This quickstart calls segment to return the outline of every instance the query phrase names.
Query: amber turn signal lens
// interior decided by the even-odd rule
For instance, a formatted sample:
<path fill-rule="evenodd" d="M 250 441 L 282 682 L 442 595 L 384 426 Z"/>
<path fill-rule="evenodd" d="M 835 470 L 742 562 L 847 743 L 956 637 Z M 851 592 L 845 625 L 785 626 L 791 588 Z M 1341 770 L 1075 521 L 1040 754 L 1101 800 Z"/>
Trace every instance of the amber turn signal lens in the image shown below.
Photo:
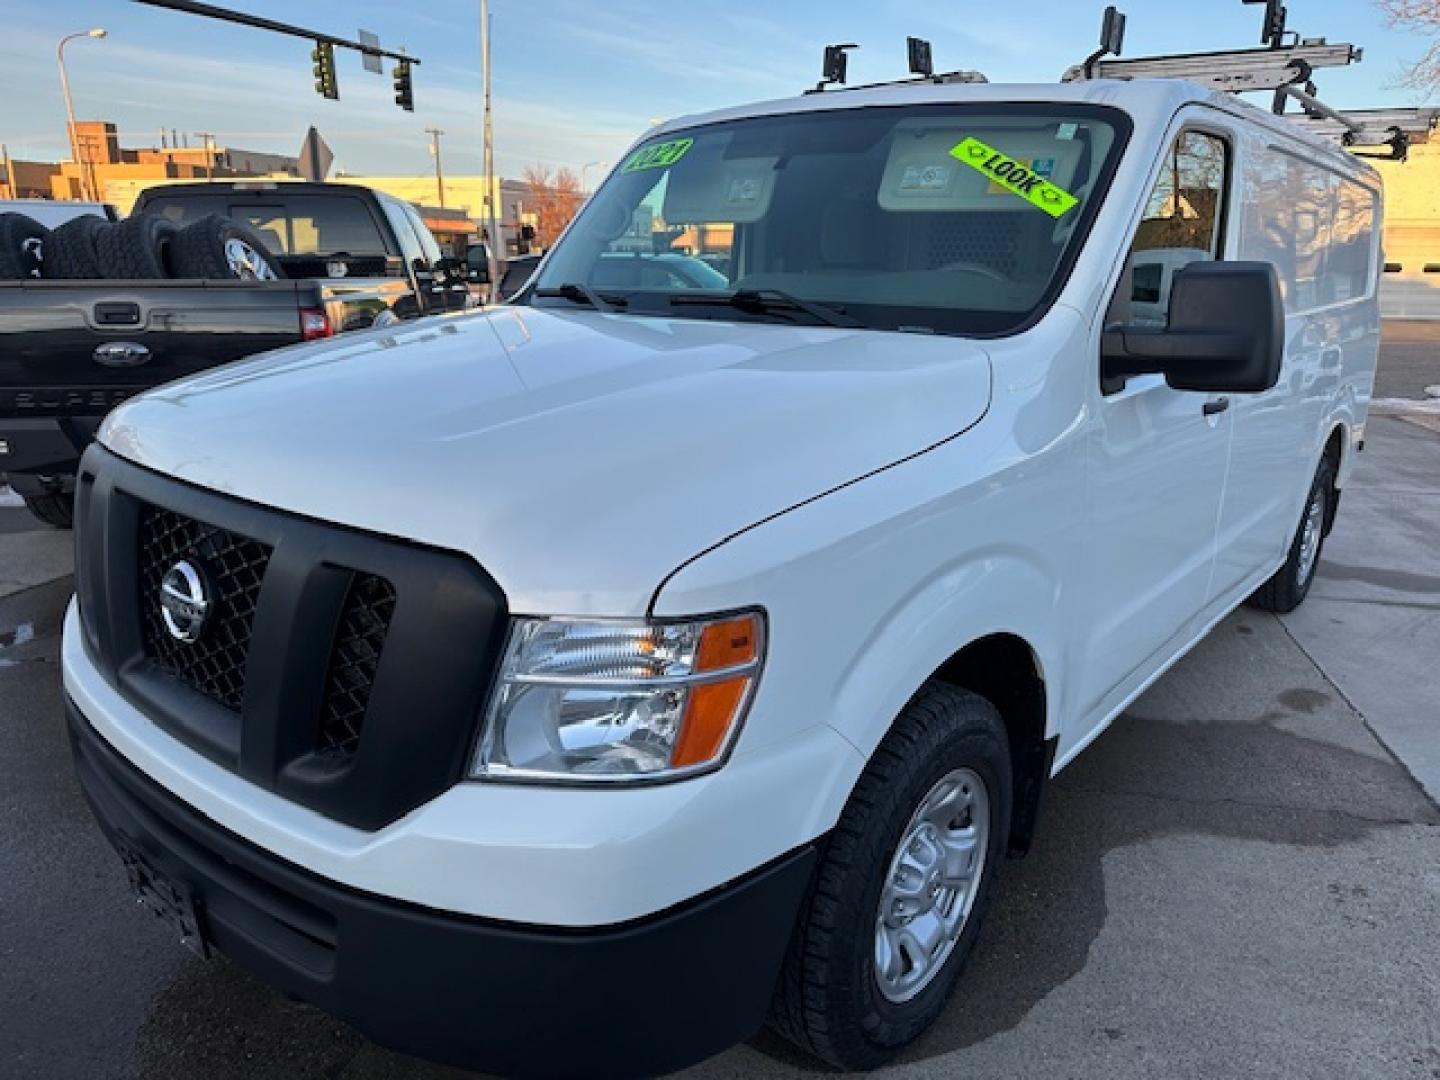
<path fill-rule="evenodd" d="M 756 659 L 758 631 L 757 621 L 754 616 L 744 616 L 709 625 L 704 631 L 698 648 L 695 669 L 699 672 L 714 671 L 750 663 Z"/>
<path fill-rule="evenodd" d="M 699 685 L 690 690 L 682 727 L 672 758 L 672 766 L 677 768 L 701 764 L 711 760 L 720 753 L 743 704 L 751 681 L 749 673 L 717 682 Z M 710 625 L 705 629 L 697 651 L 695 667 L 696 672 L 711 672 L 752 664 L 758 658 L 759 632 L 756 616 L 743 616 Z"/>

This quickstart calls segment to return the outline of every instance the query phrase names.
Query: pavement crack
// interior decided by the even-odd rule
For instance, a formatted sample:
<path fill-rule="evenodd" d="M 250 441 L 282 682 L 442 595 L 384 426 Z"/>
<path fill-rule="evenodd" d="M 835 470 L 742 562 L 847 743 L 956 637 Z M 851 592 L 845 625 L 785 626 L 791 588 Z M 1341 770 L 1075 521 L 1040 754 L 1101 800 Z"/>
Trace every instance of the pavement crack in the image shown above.
<path fill-rule="evenodd" d="M 1381 736 L 1357 705 L 1334 680 L 1330 678 L 1315 658 L 1292 632 L 1284 619 L 1277 615 L 1272 614 L 1282 631 L 1306 659 L 1319 677 L 1332 689 L 1358 719 L 1362 726 L 1414 786 L 1424 801 L 1440 815 L 1440 801 L 1433 797 L 1406 763 Z"/>
<path fill-rule="evenodd" d="M 1402 817 L 1375 817 L 1335 808 L 1322 808 L 1302 806 L 1280 802 L 1241 799 L 1232 797 L 1210 798 L 1199 798 L 1132 789 L 1096 787 L 1076 787 L 1075 791 L 1087 795 L 1136 798 L 1160 803 L 1196 807 L 1231 806 L 1245 809 L 1304 814 L 1352 821 L 1367 826 L 1420 826 L 1440 829 L 1440 821 L 1430 822 Z"/>

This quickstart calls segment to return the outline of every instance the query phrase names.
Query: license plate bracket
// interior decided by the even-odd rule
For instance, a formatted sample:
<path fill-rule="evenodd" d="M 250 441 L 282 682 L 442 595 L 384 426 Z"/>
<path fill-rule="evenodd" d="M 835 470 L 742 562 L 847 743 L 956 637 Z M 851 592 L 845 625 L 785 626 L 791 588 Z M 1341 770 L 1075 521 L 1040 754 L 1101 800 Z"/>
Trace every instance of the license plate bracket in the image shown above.
<path fill-rule="evenodd" d="M 203 959 L 209 957 L 210 951 L 204 932 L 199 905 L 187 887 L 155 869 L 135 845 L 119 836 L 115 844 L 125 868 L 131 889 L 138 904 L 160 919 L 185 947 Z"/>

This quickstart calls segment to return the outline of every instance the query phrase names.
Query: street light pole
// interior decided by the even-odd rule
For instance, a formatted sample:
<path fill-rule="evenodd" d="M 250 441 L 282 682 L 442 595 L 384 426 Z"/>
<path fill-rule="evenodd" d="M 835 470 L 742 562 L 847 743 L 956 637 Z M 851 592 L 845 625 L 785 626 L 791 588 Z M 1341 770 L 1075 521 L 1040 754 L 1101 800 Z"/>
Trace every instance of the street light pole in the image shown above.
<path fill-rule="evenodd" d="M 84 163 L 80 161 L 79 143 L 76 133 L 74 111 L 64 58 L 64 48 L 69 41 L 79 38 L 103 39 L 107 34 L 107 30 L 97 27 L 85 32 L 79 32 L 65 36 L 59 42 L 57 48 L 57 57 L 63 97 L 67 116 L 69 142 L 72 158 L 79 170 L 82 195 L 88 200 L 94 197 L 85 173 Z"/>

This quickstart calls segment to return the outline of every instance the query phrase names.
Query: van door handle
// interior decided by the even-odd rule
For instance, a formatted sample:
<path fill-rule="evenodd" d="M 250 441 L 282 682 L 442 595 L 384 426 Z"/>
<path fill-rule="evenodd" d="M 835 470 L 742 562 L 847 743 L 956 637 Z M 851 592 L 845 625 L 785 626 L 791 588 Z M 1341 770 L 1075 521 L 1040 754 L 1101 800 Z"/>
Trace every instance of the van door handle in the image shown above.
<path fill-rule="evenodd" d="M 1207 400 L 1202 407 L 1202 414 L 1207 417 L 1218 415 L 1229 409 L 1231 402 L 1228 397 L 1221 397 L 1211 400 Z"/>

